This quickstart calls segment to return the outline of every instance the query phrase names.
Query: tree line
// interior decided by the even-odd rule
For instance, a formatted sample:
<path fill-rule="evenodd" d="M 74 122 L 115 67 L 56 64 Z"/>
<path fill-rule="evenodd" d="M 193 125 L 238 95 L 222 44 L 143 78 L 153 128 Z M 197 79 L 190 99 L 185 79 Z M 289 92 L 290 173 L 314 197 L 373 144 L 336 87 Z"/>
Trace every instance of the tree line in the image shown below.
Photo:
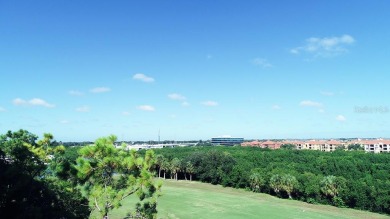
<path fill-rule="evenodd" d="M 180 180 L 185 180 L 191 175 L 191 179 L 209 183 L 238 188 L 242 188 L 257 192 L 267 193 L 283 198 L 290 198 L 316 204 L 327 204 L 342 207 L 347 207 L 381 213 L 390 214 L 390 154 L 373 154 L 360 151 L 342 151 L 328 152 L 301 150 L 290 150 L 286 149 L 274 150 L 256 148 L 216 146 L 218 147 L 193 147 L 161 149 L 155 149 L 157 155 L 156 170 L 158 176 L 169 177 Z"/>

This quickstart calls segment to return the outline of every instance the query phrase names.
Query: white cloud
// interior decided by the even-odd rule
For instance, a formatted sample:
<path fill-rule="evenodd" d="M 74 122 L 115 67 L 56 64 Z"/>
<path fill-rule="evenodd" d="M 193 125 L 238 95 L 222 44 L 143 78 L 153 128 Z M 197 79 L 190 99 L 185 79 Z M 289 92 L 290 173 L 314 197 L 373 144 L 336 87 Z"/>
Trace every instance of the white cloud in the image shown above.
<path fill-rule="evenodd" d="M 274 105 L 273 104 L 272 109 L 276 110 L 280 110 L 282 108 L 278 105 Z"/>
<path fill-rule="evenodd" d="M 207 106 L 218 106 L 219 105 L 218 102 L 212 101 L 205 101 L 201 103 L 202 105 Z"/>
<path fill-rule="evenodd" d="M 260 58 L 256 58 L 251 61 L 253 65 L 260 66 L 264 68 L 269 68 L 274 66 L 266 59 Z"/>
<path fill-rule="evenodd" d="M 73 96 L 83 96 L 84 94 L 85 93 L 75 90 L 70 90 L 68 93 Z"/>
<path fill-rule="evenodd" d="M 100 93 L 109 92 L 111 89 L 107 87 L 98 87 L 91 89 L 90 92 L 93 93 Z"/>
<path fill-rule="evenodd" d="M 14 105 L 20 106 L 23 105 L 28 105 L 28 102 L 20 98 L 17 98 L 12 101 Z"/>
<path fill-rule="evenodd" d="M 336 118 L 336 120 L 341 121 L 341 122 L 346 121 L 346 118 L 342 115 L 338 115 Z"/>
<path fill-rule="evenodd" d="M 355 40 L 352 36 L 346 34 L 339 37 L 326 37 L 322 38 L 312 37 L 305 40 L 305 45 L 293 48 L 289 52 L 293 54 L 298 54 L 305 53 L 313 55 L 316 57 L 329 57 L 338 55 L 344 53 L 348 52 L 347 46 L 354 44 Z"/>
<path fill-rule="evenodd" d="M 325 91 L 321 91 L 320 93 L 325 96 L 333 96 L 336 94 L 333 92 Z"/>
<path fill-rule="evenodd" d="M 191 106 L 190 105 L 188 102 L 184 101 L 184 103 L 183 101 L 181 105 L 185 107 Z"/>
<path fill-rule="evenodd" d="M 87 106 L 82 106 L 75 109 L 77 112 L 89 112 L 90 110 L 91 109 Z"/>
<path fill-rule="evenodd" d="M 56 106 L 53 104 L 51 104 L 42 99 L 38 98 L 34 98 L 29 100 L 28 101 L 20 98 L 17 98 L 13 100 L 13 104 L 19 106 L 41 106 L 49 108 L 52 108 Z"/>
<path fill-rule="evenodd" d="M 70 122 L 67 120 L 62 120 L 60 121 L 59 122 L 59 123 L 64 124 L 68 124 Z"/>
<path fill-rule="evenodd" d="M 180 100 L 181 101 L 186 100 L 186 96 L 185 98 L 183 95 L 175 93 L 171 93 L 173 94 L 169 94 L 168 97 L 173 100 Z"/>
<path fill-rule="evenodd" d="M 155 111 L 155 108 L 153 106 L 147 105 L 141 105 L 137 107 L 139 110 L 148 111 Z"/>
<path fill-rule="evenodd" d="M 34 98 L 28 101 L 30 105 L 38 106 L 42 106 L 51 108 L 55 106 L 55 105 L 47 103 L 47 102 L 41 99 L 37 98 Z"/>
<path fill-rule="evenodd" d="M 133 78 L 135 80 L 139 80 L 145 82 L 152 82 L 156 81 L 153 79 L 155 78 L 149 77 L 141 73 L 138 73 L 134 75 Z"/>
<path fill-rule="evenodd" d="M 5 108 L 1 107 L 0 108 L 0 112 L 5 112 L 7 110 Z"/>
<path fill-rule="evenodd" d="M 308 107 L 321 107 L 324 105 L 321 103 L 308 100 L 303 100 L 305 101 L 301 101 L 300 104 L 301 106 Z"/>
<path fill-rule="evenodd" d="M 325 110 L 323 109 L 319 109 L 318 112 L 321 113 L 325 113 Z"/>
<path fill-rule="evenodd" d="M 121 113 L 123 114 L 121 115 L 128 116 L 130 115 L 130 112 L 125 111 Z"/>

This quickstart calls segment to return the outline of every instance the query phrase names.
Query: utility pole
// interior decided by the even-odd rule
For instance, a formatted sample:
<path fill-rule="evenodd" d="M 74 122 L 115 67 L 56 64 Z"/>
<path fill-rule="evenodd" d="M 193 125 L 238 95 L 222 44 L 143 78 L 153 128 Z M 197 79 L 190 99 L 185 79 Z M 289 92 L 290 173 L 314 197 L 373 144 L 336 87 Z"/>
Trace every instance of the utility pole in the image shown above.
<path fill-rule="evenodd" d="M 160 130 L 159 128 L 158 135 L 158 144 L 160 144 Z"/>

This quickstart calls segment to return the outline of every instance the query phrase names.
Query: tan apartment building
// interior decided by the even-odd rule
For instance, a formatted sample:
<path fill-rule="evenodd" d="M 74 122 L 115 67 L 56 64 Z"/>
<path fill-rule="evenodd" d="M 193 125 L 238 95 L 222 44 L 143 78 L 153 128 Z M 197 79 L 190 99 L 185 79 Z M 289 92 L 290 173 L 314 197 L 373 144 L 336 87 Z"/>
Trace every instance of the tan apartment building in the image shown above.
<path fill-rule="evenodd" d="M 386 153 L 384 152 L 390 153 L 390 140 L 382 139 L 377 139 L 375 140 L 369 140 L 347 141 L 327 140 L 319 140 L 297 141 L 285 141 L 281 142 L 273 141 L 268 140 L 264 142 L 260 141 L 245 142 L 241 144 L 241 146 L 248 147 L 258 147 L 263 148 L 278 149 L 284 144 L 291 144 L 295 145 L 296 149 L 301 150 L 317 150 L 326 152 L 330 152 L 334 151 L 340 147 L 344 147 L 346 150 L 349 144 L 361 144 L 364 148 L 365 152 L 376 153 Z"/>
<path fill-rule="evenodd" d="M 378 139 L 376 140 L 371 140 L 361 141 L 360 144 L 364 146 L 364 150 L 367 152 L 374 153 L 385 153 L 385 152 L 389 153 L 390 151 L 390 140 Z"/>
<path fill-rule="evenodd" d="M 275 149 L 279 149 L 281 147 L 282 143 L 280 142 L 272 141 L 268 140 L 264 142 L 259 141 L 245 142 L 241 144 L 241 146 L 246 147 L 257 147 L 264 148 Z"/>

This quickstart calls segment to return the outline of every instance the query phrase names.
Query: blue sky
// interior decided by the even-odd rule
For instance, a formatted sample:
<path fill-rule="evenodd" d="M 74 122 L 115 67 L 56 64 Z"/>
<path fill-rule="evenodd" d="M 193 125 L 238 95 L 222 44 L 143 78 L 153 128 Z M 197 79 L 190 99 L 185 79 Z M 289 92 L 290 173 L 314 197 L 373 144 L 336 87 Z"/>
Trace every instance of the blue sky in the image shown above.
<path fill-rule="evenodd" d="M 45 132 L 53 133 L 57 140 L 68 141 L 92 140 L 110 134 L 116 134 L 120 140 L 157 140 L 159 128 L 163 139 L 183 140 L 190 139 L 209 139 L 216 136 L 228 135 L 252 139 L 287 138 L 390 137 L 390 105 L 389 101 L 390 61 L 390 1 L 178 1 L 0 1 L 0 133 L 22 128 L 39 135 Z"/>

